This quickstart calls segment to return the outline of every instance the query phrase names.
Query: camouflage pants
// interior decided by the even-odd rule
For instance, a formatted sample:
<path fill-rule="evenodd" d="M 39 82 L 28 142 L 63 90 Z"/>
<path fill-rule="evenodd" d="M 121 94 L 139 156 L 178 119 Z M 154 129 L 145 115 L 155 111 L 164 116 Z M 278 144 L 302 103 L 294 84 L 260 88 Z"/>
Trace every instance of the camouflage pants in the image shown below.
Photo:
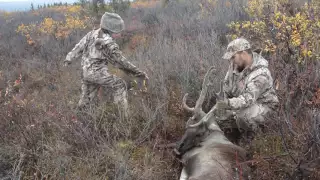
<path fill-rule="evenodd" d="M 95 99 L 96 98 L 99 87 L 103 86 L 110 90 L 110 92 L 113 98 L 114 103 L 120 108 L 122 109 L 125 117 L 128 117 L 128 110 L 127 91 L 125 82 L 120 78 L 116 76 L 110 74 L 106 71 L 103 71 L 99 72 L 88 74 L 82 79 L 82 88 L 81 86 L 82 91 L 80 99 L 78 105 L 79 108 L 88 107 Z"/>
<path fill-rule="evenodd" d="M 267 115 L 271 112 L 270 108 L 264 105 L 260 104 L 253 104 L 247 108 L 234 112 L 228 111 L 226 116 L 220 120 L 219 121 L 219 125 L 222 129 L 229 128 L 236 128 L 240 130 L 240 131 L 244 131 L 248 132 L 249 131 L 256 132 L 258 129 L 259 125 L 265 123 L 266 119 L 265 119 Z"/>

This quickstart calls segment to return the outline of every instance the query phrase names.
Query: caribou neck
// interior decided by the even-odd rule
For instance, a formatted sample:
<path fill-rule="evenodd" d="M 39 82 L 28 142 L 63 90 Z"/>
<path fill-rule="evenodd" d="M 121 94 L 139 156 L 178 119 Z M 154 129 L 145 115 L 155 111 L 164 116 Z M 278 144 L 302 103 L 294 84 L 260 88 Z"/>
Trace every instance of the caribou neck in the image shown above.
<path fill-rule="evenodd" d="M 201 144 L 201 146 L 206 146 L 214 144 L 232 144 L 226 137 L 223 132 L 216 123 L 217 122 L 212 122 L 209 126 L 208 128 L 209 134 L 204 140 Z"/>

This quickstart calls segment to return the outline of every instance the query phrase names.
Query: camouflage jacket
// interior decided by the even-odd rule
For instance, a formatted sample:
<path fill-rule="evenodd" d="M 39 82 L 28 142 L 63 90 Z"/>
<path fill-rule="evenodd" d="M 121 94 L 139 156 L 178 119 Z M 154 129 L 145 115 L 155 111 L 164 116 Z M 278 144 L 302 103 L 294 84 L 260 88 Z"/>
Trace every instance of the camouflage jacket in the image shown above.
<path fill-rule="evenodd" d="M 83 69 L 83 77 L 89 76 L 95 73 L 99 73 L 101 71 L 107 70 L 107 64 L 111 63 L 117 67 L 122 69 L 129 73 L 136 74 L 141 73 L 138 68 L 128 61 L 126 59 L 122 54 L 122 53 L 119 49 L 119 47 L 109 34 L 104 33 L 101 29 L 97 29 L 90 32 L 82 38 L 78 44 L 76 44 L 74 48 L 68 53 L 66 57 L 65 62 L 70 62 L 82 56 L 82 60 L 81 64 Z"/>
<path fill-rule="evenodd" d="M 260 55 L 254 52 L 253 53 L 253 63 L 250 67 L 246 68 L 241 72 L 237 71 L 233 63 L 230 64 L 229 69 L 225 77 L 224 82 L 224 91 L 225 97 L 229 99 L 229 104 L 232 109 L 240 109 L 248 107 L 254 103 L 258 103 L 266 105 L 273 110 L 278 103 L 278 98 L 273 87 L 273 79 L 270 72 L 268 68 L 268 62 Z"/>

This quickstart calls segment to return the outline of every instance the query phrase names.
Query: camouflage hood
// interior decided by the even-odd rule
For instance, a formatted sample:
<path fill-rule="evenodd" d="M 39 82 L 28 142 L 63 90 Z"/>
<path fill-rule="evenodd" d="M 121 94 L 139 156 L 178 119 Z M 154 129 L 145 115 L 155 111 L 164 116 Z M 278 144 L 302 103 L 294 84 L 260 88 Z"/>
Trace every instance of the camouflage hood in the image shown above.
<path fill-rule="evenodd" d="M 101 19 L 100 27 L 103 29 L 105 29 L 115 33 L 118 33 L 122 31 L 125 27 L 123 19 L 117 14 L 115 13 L 111 13 L 105 12 Z"/>
<path fill-rule="evenodd" d="M 250 72 L 256 69 L 264 67 L 264 68 L 268 68 L 269 64 L 267 60 L 261 56 L 261 55 L 254 52 L 253 53 L 253 63 L 248 69 Z"/>

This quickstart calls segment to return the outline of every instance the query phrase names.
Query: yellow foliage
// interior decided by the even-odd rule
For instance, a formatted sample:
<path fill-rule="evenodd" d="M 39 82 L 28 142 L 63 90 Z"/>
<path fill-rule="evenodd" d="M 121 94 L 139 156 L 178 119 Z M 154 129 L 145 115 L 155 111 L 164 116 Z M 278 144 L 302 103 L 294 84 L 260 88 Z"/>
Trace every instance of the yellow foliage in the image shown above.
<path fill-rule="evenodd" d="M 81 6 L 77 5 L 79 6 L 68 6 L 67 12 L 72 13 L 79 13 L 81 10 Z"/>
<path fill-rule="evenodd" d="M 144 8 L 153 7 L 157 4 L 156 3 L 160 2 L 157 0 L 138 0 L 131 3 L 131 5 L 132 8 Z"/>
<path fill-rule="evenodd" d="M 58 12 L 60 12 L 68 14 L 78 14 L 80 13 L 82 9 L 80 5 L 73 5 L 71 6 L 53 6 L 49 8 L 48 9 Z"/>
<path fill-rule="evenodd" d="M 39 31 L 43 33 L 51 34 L 54 30 L 55 28 L 58 24 L 59 23 L 55 21 L 51 18 L 45 18 L 41 24 L 40 23 Z"/>
<path fill-rule="evenodd" d="M 64 24 L 66 28 L 71 29 L 84 29 L 86 28 L 86 24 L 85 21 L 84 21 L 78 17 L 70 16 L 71 15 L 66 15 L 66 17 L 65 24 Z"/>
<path fill-rule="evenodd" d="M 28 25 L 22 24 L 17 27 L 16 32 L 23 34 L 26 38 L 28 44 L 33 45 L 35 44 L 35 41 L 33 40 L 41 35 L 51 35 L 57 38 L 64 38 L 68 36 L 72 31 L 79 29 L 83 29 L 87 28 L 87 26 L 89 19 L 88 17 L 84 17 L 80 16 L 81 6 L 60 6 L 58 7 L 51 7 L 48 9 L 53 9 L 57 11 L 64 11 L 65 13 L 64 17 L 65 16 L 64 20 L 57 21 L 52 18 L 47 17 L 43 19 L 44 20 L 36 24 L 30 24 Z M 35 11 L 34 13 L 40 13 L 36 11 Z"/>
<path fill-rule="evenodd" d="M 263 7 L 263 3 L 261 3 L 261 0 L 248 0 L 248 6 L 246 10 L 248 14 L 252 17 L 254 17 L 256 15 L 261 16 L 263 12 L 262 13 Z"/>
<path fill-rule="evenodd" d="M 305 4 L 300 10 L 293 14 L 286 8 L 289 7 L 291 2 L 287 0 L 249 0 L 247 9 L 246 10 L 251 19 L 250 21 L 232 22 L 227 26 L 233 31 L 229 35 L 230 39 L 234 39 L 243 36 L 249 39 L 253 39 L 259 43 L 260 48 L 264 48 L 265 51 L 275 53 L 277 48 L 290 48 L 298 56 L 294 56 L 299 63 L 303 63 L 306 59 L 319 59 L 319 56 L 314 54 L 314 52 L 320 52 L 319 48 L 317 44 L 320 39 L 319 33 L 320 21 L 320 4 L 317 0 L 313 0 L 310 4 Z M 273 13 L 269 12 L 273 10 Z"/>

